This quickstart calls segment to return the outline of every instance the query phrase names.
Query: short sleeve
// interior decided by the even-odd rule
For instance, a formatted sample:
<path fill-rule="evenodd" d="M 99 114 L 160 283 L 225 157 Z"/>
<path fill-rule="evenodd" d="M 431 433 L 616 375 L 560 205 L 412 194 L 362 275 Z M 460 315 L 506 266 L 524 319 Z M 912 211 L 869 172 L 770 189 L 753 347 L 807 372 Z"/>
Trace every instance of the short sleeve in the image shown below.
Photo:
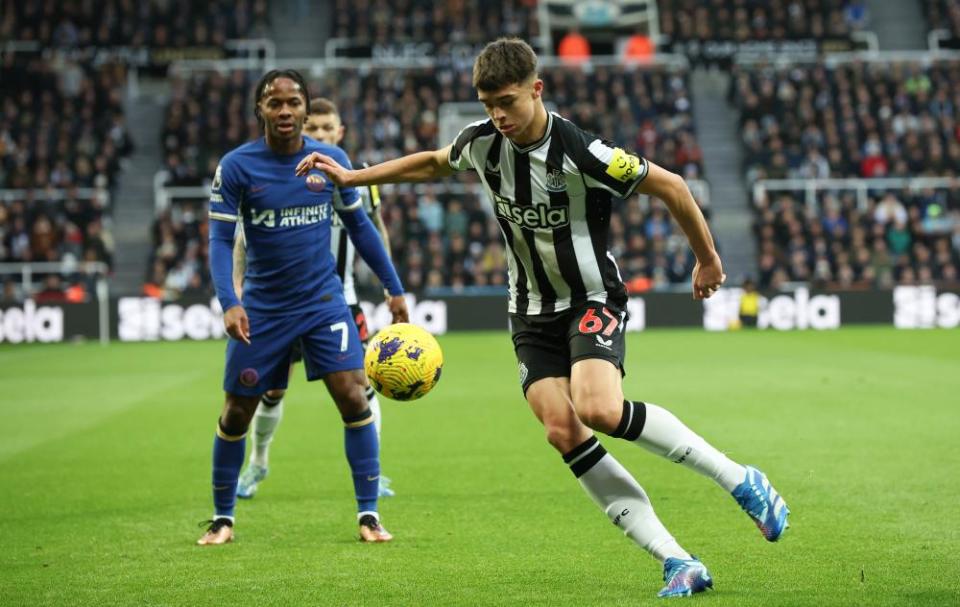
<path fill-rule="evenodd" d="M 461 130 L 450 147 L 448 162 L 451 167 L 458 171 L 468 170 L 474 168 L 473 162 L 470 156 L 472 141 L 483 133 L 492 132 L 492 122 L 488 119 L 474 122 L 468 125 Z"/>
<path fill-rule="evenodd" d="M 222 158 L 215 172 L 212 184 L 209 205 L 209 219 L 227 222 L 238 222 L 238 211 L 242 197 L 243 188 L 239 172 L 232 157 L 228 155 Z"/>

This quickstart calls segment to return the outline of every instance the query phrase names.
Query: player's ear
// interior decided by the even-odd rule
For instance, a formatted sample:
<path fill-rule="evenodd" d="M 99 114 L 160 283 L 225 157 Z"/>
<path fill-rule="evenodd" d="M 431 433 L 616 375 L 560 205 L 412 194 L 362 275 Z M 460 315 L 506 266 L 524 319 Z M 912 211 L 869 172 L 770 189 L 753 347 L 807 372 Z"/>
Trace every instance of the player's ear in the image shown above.
<path fill-rule="evenodd" d="M 542 79 L 537 78 L 533 83 L 533 98 L 536 99 L 541 97 L 543 91 L 544 83 Z"/>

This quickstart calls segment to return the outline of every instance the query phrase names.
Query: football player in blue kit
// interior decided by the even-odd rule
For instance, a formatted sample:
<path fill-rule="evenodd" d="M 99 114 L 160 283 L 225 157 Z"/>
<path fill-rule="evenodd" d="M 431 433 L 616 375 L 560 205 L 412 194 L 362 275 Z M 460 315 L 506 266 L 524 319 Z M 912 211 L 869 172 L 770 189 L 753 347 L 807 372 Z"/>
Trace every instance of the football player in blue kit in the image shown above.
<path fill-rule="evenodd" d="M 286 391 L 282 389 L 269 389 L 263 395 L 249 428 L 250 442 L 248 465 L 239 478 L 237 496 L 244 499 L 252 499 L 267 476 L 270 447 L 283 416 Z M 344 296 L 353 316 L 359 334 L 365 348 L 370 338 L 365 315 L 359 303 L 355 286 L 354 265 L 355 249 L 342 224 L 334 217 L 331 235 L 331 251 L 335 256 L 337 273 L 344 287 Z M 312 98 L 303 132 L 310 138 L 338 147 L 346 132 L 337 107 L 330 99 Z M 358 188 L 363 204 L 363 209 L 377 228 L 385 248 L 389 252 L 389 236 L 381 214 L 379 192 L 376 186 Z M 233 250 L 235 291 L 242 297 L 244 275 L 246 267 L 246 246 L 239 234 Z M 379 401 L 373 387 L 368 385 L 367 398 L 379 439 L 381 439 L 382 417 Z M 379 497 L 393 496 L 394 492 L 390 487 L 390 479 L 381 473 L 379 481 Z M 290 374 L 294 372 L 295 363 L 302 361 L 302 350 L 295 344 L 290 362 Z"/>
<path fill-rule="evenodd" d="M 294 166 L 310 152 L 326 153 L 346 166 L 350 161 L 341 149 L 302 136 L 310 100 L 307 85 L 298 71 L 273 69 L 262 78 L 255 91 L 255 113 L 265 133 L 264 137 L 236 148 L 222 158 L 214 176 L 210 201 L 210 268 L 218 298 L 223 309 L 228 340 L 223 385 L 226 396 L 214 438 L 212 483 L 215 512 L 198 544 L 213 545 L 232 542 L 237 481 L 244 458 L 246 432 L 263 393 L 268 389 L 287 387 L 289 354 L 295 342 L 301 344 L 308 381 L 323 379 L 345 423 L 345 450 L 353 478 L 361 540 L 371 542 L 389 541 L 393 537 L 382 527 L 377 510 L 379 475 L 379 443 L 366 396 L 367 381 L 363 371 L 363 348 L 337 273 L 330 247 L 332 216 L 336 212 L 361 256 L 374 271 L 389 294 L 388 305 L 395 323 L 409 320 L 402 285 L 355 188 L 338 188 L 319 170 L 294 178 Z M 242 231 L 247 247 L 247 266 L 242 303 L 236 296 L 232 279 L 232 249 L 236 231 Z"/>

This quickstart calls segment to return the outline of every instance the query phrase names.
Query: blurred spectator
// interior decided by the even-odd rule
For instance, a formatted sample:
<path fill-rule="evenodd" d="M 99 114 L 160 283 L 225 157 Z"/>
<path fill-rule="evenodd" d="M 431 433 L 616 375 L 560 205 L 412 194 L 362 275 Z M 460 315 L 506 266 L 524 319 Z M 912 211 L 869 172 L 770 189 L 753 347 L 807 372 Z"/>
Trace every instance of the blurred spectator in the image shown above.
<path fill-rule="evenodd" d="M 924 0 L 926 16 L 930 30 L 946 30 L 955 41 L 960 41 L 960 0 Z"/>
<path fill-rule="evenodd" d="M 740 123 L 748 179 L 793 177 L 838 177 L 931 176 L 958 175 L 960 164 L 960 61 L 944 61 L 923 65 L 900 62 L 847 63 L 833 67 L 822 65 L 797 65 L 781 68 L 762 67 L 735 70 L 731 97 L 740 109 Z"/>
<path fill-rule="evenodd" d="M 493 32 L 505 36 L 518 36 L 529 40 L 539 35 L 539 25 L 535 2 L 530 0 L 504 0 L 500 2 L 486 2 L 478 0 L 459 0 L 447 2 L 431 0 L 336 0 L 333 9 L 334 26 L 332 37 L 352 39 L 373 44 L 387 45 L 399 42 L 430 42 L 434 44 L 436 56 L 444 56 L 451 45 L 460 43 L 479 45 L 487 43 Z"/>
<path fill-rule="evenodd" d="M 956 270 L 960 261 L 960 239 L 950 233 L 960 234 L 960 199 L 954 198 L 955 188 L 932 190 L 871 193 L 865 207 L 858 206 L 856 197 L 850 192 L 841 194 L 825 191 L 819 193 L 816 206 L 799 205 L 793 193 L 779 193 L 772 197 L 766 195 L 757 200 L 754 230 L 759 246 L 760 289 L 775 288 L 784 281 L 811 281 L 821 286 L 846 289 L 889 288 L 896 284 L 935 283 L 954 288 L 958 286 Z M 937 216 L 937 222 L 923 221 L 931 211 Z"/>
<path fill-rule="evenodd" d="M 864 27 L 868 22 L 865 3 L 860 0 L 659 0 L 660 32 L 667 40 L 685 41 L 693 40 L 704 41 L 712 40 L 733 41 L 816 39 L 846 37 L 853 31 Z"/>
<path fill-rule="evenodd" d="M 62 287 L 60 275 L 55 274 L 49 274 L 44 280 L 42 290 L 32 295 L 32 299 L 39 304 L 54 304 L 67 302 L 67 297 L 65 292 Z"/>
<path fill-rule="evenodd" d="M 107 47 L 118 46 L 161 48 L 197 46 L 211 46 L 222 47 L 227 39 L 260 37 L 268 33 L 269 12 L 267 0 L 210 0 L 203 2 L 188 0 L 155 0 L 147 3 L 127 0 L 101 0 L 97 2 L 19 2 L 15 0 L 0 0 L 0 40 L 36 41 L 49 48 Z"/>

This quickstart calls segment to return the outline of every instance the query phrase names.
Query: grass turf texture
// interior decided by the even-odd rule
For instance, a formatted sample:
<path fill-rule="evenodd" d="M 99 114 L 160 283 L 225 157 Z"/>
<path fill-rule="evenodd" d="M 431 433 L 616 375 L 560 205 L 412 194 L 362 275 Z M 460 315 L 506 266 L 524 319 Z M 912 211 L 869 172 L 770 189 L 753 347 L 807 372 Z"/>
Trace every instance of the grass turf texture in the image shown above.
<path fill-rule="evenodd" d="M 446 367 L 435 392 L 417 403 L 384 402 L 384 472 L 392 478 L 398 496 L 381 502 L 384 523 L 398 538 L 390 545 L 360 545 L 355 539 L 354 508 L 339 419 L 321 384 L 308 384 L 297 374 L 271 456 L 272 472 L 255 499 L 238 505 L 237 542 L 226 547 L 196 547 L 197 522 L 210 516 L 210 450 L 219 407 L 223 343 L 173 343 L 0 347 L 0 513 L 0 605 L 250 605 L 655 605 L 661 572 L 658 564 L 622 537 L 579 488 L 520 397 L 509 338 L 505 333 L 444 335 Z M 693 600 L 712 605 L 938 605 L 959 603 L 960 537 L 955 521 L 960 495 L 958 332 L 853 328 L 834 332 L 709 334 L 699 331 L 654 331 L 629 336 L 625 394 L 664 405 L 735 459 L 765 469 L 794 512 L 791 529 L 780 544 L 767 544 L 730 497 L 704 478 L 611 438 L 603 442 L 643 483 L 663 520 L 685 547 L 702 557 L 714 576 L 716 591 Z"/>

